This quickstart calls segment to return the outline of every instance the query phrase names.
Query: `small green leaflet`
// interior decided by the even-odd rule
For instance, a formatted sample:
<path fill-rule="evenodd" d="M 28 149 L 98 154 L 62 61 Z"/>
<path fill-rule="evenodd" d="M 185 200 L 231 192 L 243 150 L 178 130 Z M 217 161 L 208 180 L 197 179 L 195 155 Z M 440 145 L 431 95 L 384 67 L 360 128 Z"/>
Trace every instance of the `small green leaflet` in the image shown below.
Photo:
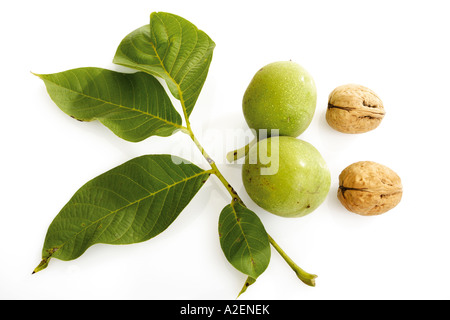
<path fill-rule="evenodd" d="M 238 202 L 233 202 L 222 210 L 219 219 L 219 234 L 221 247 L 228 261 L 237 269 L 243 273 L 250 276 L 250 284 L 254 282 L 256 278 L 264 272 L 269 263 L 271 254 L 268 236 L 262 223 L 255 213 Z"/>
<path fill-rule="evenodd" d="M 139 142 L 153 135 L 164 136 L 170 136 L 177 130 L 181 129 L 182 120 L 179 114 L 175 109 L 161 84 L 152 76 L 143 72 L 129 74 L 98 68 L 87 67 L 75 69 L 53 74 L 43 75 L 38 75 L 44 82 L 50 96 L 60 109 L 72 117 L 82 121 L 98 120 L 118 136 L 128 141 Z"/>
<path fill-rule="evenodd" d="M 162 12 L 153 12 L 150 17 L 150 23 L 132 32 L 123 39 L 118 48 L 113 61 L 114 63 L 149 73 L 164 79 L 173 96 L 179 100 L 188 117 L 191 114 L 207 76 L 212 57 L 215 44 L 207 34 L 185 19 L 176 15 Z"/>
<path fill-rule="evenodd" d="M 188 204 L 210 176 L 211 171 L 205 171 L 183 159 L 169 155 L 145 155 L 131 160 L 91 180 L 78 190 L 55 218 L 48 229 L 42 253 L 42 261 L 34 271 L 34 273 L 46 268 L 51 257 L 66 261 L 75 259 L 81 255 L 91 246 L 97 243 L 114 244 L 130 244 L 145 241 L 161 233 L 177 218 L 180 213 Z"/>

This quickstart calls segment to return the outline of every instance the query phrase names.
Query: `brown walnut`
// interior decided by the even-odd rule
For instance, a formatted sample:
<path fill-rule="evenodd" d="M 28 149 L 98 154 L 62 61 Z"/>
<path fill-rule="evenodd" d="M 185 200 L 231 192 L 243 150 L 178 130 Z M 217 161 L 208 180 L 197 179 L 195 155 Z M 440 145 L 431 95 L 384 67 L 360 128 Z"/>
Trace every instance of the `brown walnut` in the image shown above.
<path fill-rule="evenodd" d="M 345 133 L 362 133 L 370 131 L 378 127 L 382 120 L 385 114 L 384 106 L 380 98 L 370 89 L 360 85 L 354 84 L 347 84 L 336 88 L 330 93 L 328 101 L 328 108 L 326 114 L 326 119 L 329 125 L 338 131 Z"/>
<path fill-rule="evenodd" d="M 352 212 L 365 216 L 379 215 L 388 211 L 395 207 L 400 202 L 402 195 L 402 185 L 400 177 L 391 169 L 383 165 L 370 161 L 361 161 L 352 164 L 343 170 L 339 177 L 339 181 L 338 198 L 345 208 Z"/>

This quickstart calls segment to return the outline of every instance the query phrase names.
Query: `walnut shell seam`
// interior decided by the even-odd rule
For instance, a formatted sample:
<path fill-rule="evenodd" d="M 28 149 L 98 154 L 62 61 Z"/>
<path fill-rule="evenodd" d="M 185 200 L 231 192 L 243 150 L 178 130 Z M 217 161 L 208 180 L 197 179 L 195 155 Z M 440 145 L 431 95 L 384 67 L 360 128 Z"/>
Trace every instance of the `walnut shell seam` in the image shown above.
<path fill-rule="evenodd" d="M 328 100 L 328 105 L 326 115 L 326 119 L 329 125 L 338 131 L 345 133 L 363 133 L 375 129 L 381 122 L 385 115 L 385 111 L 382 100 L 373 91 L 366 87 L 354 84 L 350 84 L 336 87 L 330 94 Z"/>
<path fill-rule="evenodd" d="M 393 171 L 387 167 L 377 163 L 369 161 L 362 161 L 353 164 L 344 169 L 339 177 L 338 198 L 344 206 L 350 211 L 358 214 L 367 216 L 372 215 L 378 215 L 388 211 L 393 208 L 400 202 L 403 192 L 403 188 L 400 177 Z"/>
<path fill-rule="evenodd" d="M 343 107 L 335 105 L 328 103 L 328 109 L 332 109 L 334 108 L 344 110 L 348 112 L 350 112 L 361 113 L 362 115 L 357 117 L 360 118 L 379 119 L 381 120 L 385 115 L 385 111 L 381 110 L 376 107 L 368 106 L 369 108 L 373 108 L 378 110 L 379 111 L 374 111 L 365 109 L 364 111 L 354 107 Z M 364 113 L 369 113 L 369 115 L 368 115 Z"/>

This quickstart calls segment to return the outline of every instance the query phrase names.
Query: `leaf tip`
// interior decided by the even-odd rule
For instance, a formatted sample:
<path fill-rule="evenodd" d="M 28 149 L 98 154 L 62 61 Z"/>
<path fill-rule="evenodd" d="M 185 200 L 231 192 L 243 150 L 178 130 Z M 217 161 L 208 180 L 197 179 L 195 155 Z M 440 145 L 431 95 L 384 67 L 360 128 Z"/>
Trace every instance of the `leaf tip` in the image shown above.
<path fill-rule="evenodd" d="M 247 289 L 247 288 L 256 282 L 256 279 L 249 276 L 246 280 L 246 281 L 243 287 L 236 298 L 237 300 Z"/>
<path fill-rule="evenodd" d="M 33 271 L 32 274 L 34 274 L 45 269 L 48 266 L 49 260 L 50 259 L 44 258 L 39 264 Z"/>
<path fill-rule="evenodd" d="M 31 74 L 40 78 L 41 78 L 42 75 L 40 74 L 35 73 L 31 71 L 30 72 Z"/>

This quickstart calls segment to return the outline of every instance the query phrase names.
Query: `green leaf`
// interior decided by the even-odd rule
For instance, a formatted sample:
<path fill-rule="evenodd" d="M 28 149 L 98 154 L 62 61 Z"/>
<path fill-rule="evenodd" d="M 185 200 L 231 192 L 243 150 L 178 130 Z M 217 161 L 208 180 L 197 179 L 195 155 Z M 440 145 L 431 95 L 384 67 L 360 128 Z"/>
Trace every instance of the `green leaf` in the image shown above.
<path fill-rule="evenodd" d="M 47 267 L 50 258 L 57 258 L 65 261 L 75 259 L 81 255 L 91 246 L 97 243 L 114 244 L 130 244 L 145 241 L 161 233 L 174 221 L 199 190 L 209 177 L 210 173 L 178 157 L 167 155 L 146 155 L 131 160 L 93 179 L 80 188 L 63 208 L 50 225 L 46 237 L 42 253 L 42 261 L 34 272 L 39 271 Z"/>
<path fill-rule="evenodd" d="M 179 100 L 187 116 L 191 114 L 207 76 L 212 57 L 215 44 L 207 34 L 185 19 L 176 15 L 162 12 L 153 12 L 150 17 L 150 25 L 146 25 L 132 32 L 123 39 L 118 48 L 113 61 L 114 63 L 149 73 L 164 79 L 174 97 Z"/>
<path fill-rule="evenodd" d="M 219 218 L 219 229 L 220 243 L 223 251 L 228 261 L 237 269 L 243 273 L 249 275 L 253 280 L 263 273 L 269 264 L 271 252 L 268 236 L 262 223 L 256 214 L 238 202 L 235 202 L 225 207 L 222 211 Z"/>
<path fill-rule="evenodd" d="M 60 109 L 72 117 L 82 121 L 98 120 L 120 137 L 128 141 L 135 142 L 141 141 L 153 135 L 164 136 L 170 136 L 177 130 L 182 128 L 182 121 L 180 115 L 175 109 L 161 84 L 151 75 L 141 72 L 130 74 L 116 72 L 109 70 L 89 67 L 75 69 L 53 74 L 38 75 L 44 82 L 50 96 Z"/>

